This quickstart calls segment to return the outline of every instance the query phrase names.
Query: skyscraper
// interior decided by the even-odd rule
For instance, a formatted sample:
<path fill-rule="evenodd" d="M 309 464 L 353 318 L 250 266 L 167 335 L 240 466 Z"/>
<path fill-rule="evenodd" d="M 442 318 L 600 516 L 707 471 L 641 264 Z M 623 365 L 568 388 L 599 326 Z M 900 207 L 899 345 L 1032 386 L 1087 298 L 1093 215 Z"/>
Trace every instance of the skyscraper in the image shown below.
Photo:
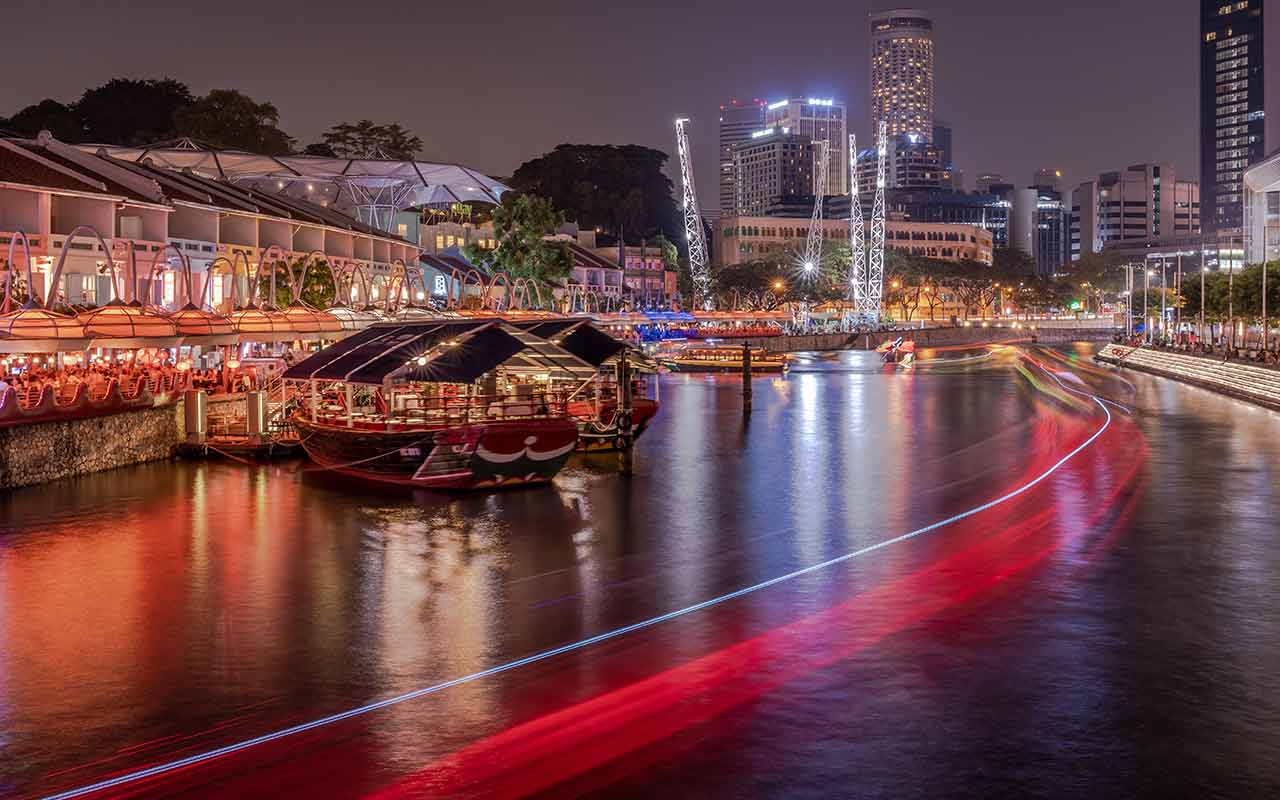
<path fill-rule="evenodd" d="M 886 187 L 890 189 L 952 189 L 952 171 L 945 165 L 940 147 L 914 134 L 889 137 L 886 164 Z M 865 194 L 874 194 L 878 163 L 877 147 L 869 147 L 859 152 L 857 168 L 859 192 Z"/>
<path fill-rule="evenodd" d="M 1237 233 L 1243 226 L 1242 180 L 1244 169 L 1280 146 L 1280 58 L 1263 58 L 1269 42 L 1273 51 L 1280 46 L 1280 9 L 1273 10 L 1272 19 L 1264 18 L 1264 0 L 1201 0 L 1200 102 L 1201 189 L 1203 200 L 1205 230 L 1225 234 Z"/>
<path fill-rule="evenodd" d="M 788 128 L 791 133 L 816 141 L 825 140 L 829 141 L 827 182 L 825 195 L 839 195 L 848 193 L 847 122 L 847 110 L 844 104 L 831 99 L 817 98 L 792 98 L 768 104 L 765 110 L 765 127 Z M 814 169 L 815 182 L 818 177 Z"/>
<path fill-rule="evenodd" d="M 764 128 L 764 104 L 763 100 L 739 101 L 735 99 L 728 104 L 720 106 L 719 121 L 719 208 L 721 213 L 728 215 L 735 213 L 735 171 L 733 159 L 733 146 L 751 141 L 751 134 Z"/>
<path fill-rule="evenodd" d="M 881 121 L 886 122 L 889 136 L 915 135 L 930 143 L 934 135 L 934 51 L 932 19 L 927 12 L 915 9 L 893 9 L 869 14 L 870 70 L 870 93 L 872 112 L 872 130 L 877 130 Z"/>
<path fill-rule="evenodd" d="M 785 128 L 777 127 L 758 131 L 746 142 L 735 146 L 731 151 L 735 172 L 735 208 L 733 214 L 749 216 L 764 215 L 787 198 L 793 198 L 811 193 L 814 179 L 814 148 L 810 137 L 799 135 Z"/>

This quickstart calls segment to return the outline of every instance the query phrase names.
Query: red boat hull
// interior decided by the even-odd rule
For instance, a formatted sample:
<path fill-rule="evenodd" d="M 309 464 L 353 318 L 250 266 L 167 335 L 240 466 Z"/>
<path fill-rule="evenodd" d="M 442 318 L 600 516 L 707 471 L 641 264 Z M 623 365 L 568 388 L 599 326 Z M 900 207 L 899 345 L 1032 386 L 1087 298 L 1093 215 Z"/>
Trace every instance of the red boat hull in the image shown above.
<path fill-rule="evenodd" d="M 449 490 L 491 489 L 549 482 L 559 472 L 578 442 L 577 423 L 567 418 L 539 418 L 493 421 L 435 429 L 392 429 L 382 426 L 345 427 L 340 421 L 316 422 L 297 415 L 293 420 L 304 449 L 312 460 L 322 467 L 368 480 L 413 487 Z"/>

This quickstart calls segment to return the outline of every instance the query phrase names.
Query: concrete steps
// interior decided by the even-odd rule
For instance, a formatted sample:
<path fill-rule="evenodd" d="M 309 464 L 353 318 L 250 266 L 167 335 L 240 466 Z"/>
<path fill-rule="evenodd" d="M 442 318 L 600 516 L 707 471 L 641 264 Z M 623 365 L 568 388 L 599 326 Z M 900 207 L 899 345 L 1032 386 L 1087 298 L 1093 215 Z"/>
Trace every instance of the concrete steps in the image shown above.
<path fill-rule="evenodd" d="M 1223 361 L 1212 358 L 1174 353 L 1144 347 L 1140 348 L 1109 344 L 1095 356 L 1100 361 L 1139 370 L 1185 382 L 1272 408 L 1280 410 L 1280 370 L 1264 367 Z"/>

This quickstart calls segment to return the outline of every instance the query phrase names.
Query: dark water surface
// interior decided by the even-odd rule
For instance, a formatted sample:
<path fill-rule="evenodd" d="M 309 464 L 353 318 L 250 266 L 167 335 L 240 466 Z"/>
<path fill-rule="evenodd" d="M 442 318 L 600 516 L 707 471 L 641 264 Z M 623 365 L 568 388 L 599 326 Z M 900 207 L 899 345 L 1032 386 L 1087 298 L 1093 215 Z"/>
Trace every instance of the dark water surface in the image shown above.
<path fill-rule="evenodd" d="M 660 415 L 637 447 L 634 477 L 620 478 L 611 456 L 574 460 L 551 488 L 461 497 L 373 489 L 293 461 L 263 466 L 176 462 L 126 469 L 0 496 L 0 796 L 40 796 L 226 745 L 456 678 L 651 617 L 885 541 L 1020 490 L 1012 499 L 923 534 L 646 629 L 93 796 L 348 796 L 989 797 L 1280 797 L 1280 415 L 1168 381 L 1075 366 L 1088 386 L 1134 411 L 1110 410 L 1061 389 L 1081 387 L 1003 349 L 982 360 L 886 373 L 864 352 L 803 357 L 787 378 L 757 378 L 752 415 L 744 420 L 736 377 L 665 376 Z M 1059 373 L 1088 350 L 1032 354 Z"/>

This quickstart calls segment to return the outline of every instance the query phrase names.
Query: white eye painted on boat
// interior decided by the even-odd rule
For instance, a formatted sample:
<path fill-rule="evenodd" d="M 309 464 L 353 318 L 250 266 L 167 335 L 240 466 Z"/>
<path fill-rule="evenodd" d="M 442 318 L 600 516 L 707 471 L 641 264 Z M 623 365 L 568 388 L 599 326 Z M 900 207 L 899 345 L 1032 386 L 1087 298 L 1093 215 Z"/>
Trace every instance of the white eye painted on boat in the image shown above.
<path fill-rule="evenodd" d="M 530 446 L 536 443 L 538 437 L 534 436 L 528 436 L 524 441 L 525 446 Z"/>

